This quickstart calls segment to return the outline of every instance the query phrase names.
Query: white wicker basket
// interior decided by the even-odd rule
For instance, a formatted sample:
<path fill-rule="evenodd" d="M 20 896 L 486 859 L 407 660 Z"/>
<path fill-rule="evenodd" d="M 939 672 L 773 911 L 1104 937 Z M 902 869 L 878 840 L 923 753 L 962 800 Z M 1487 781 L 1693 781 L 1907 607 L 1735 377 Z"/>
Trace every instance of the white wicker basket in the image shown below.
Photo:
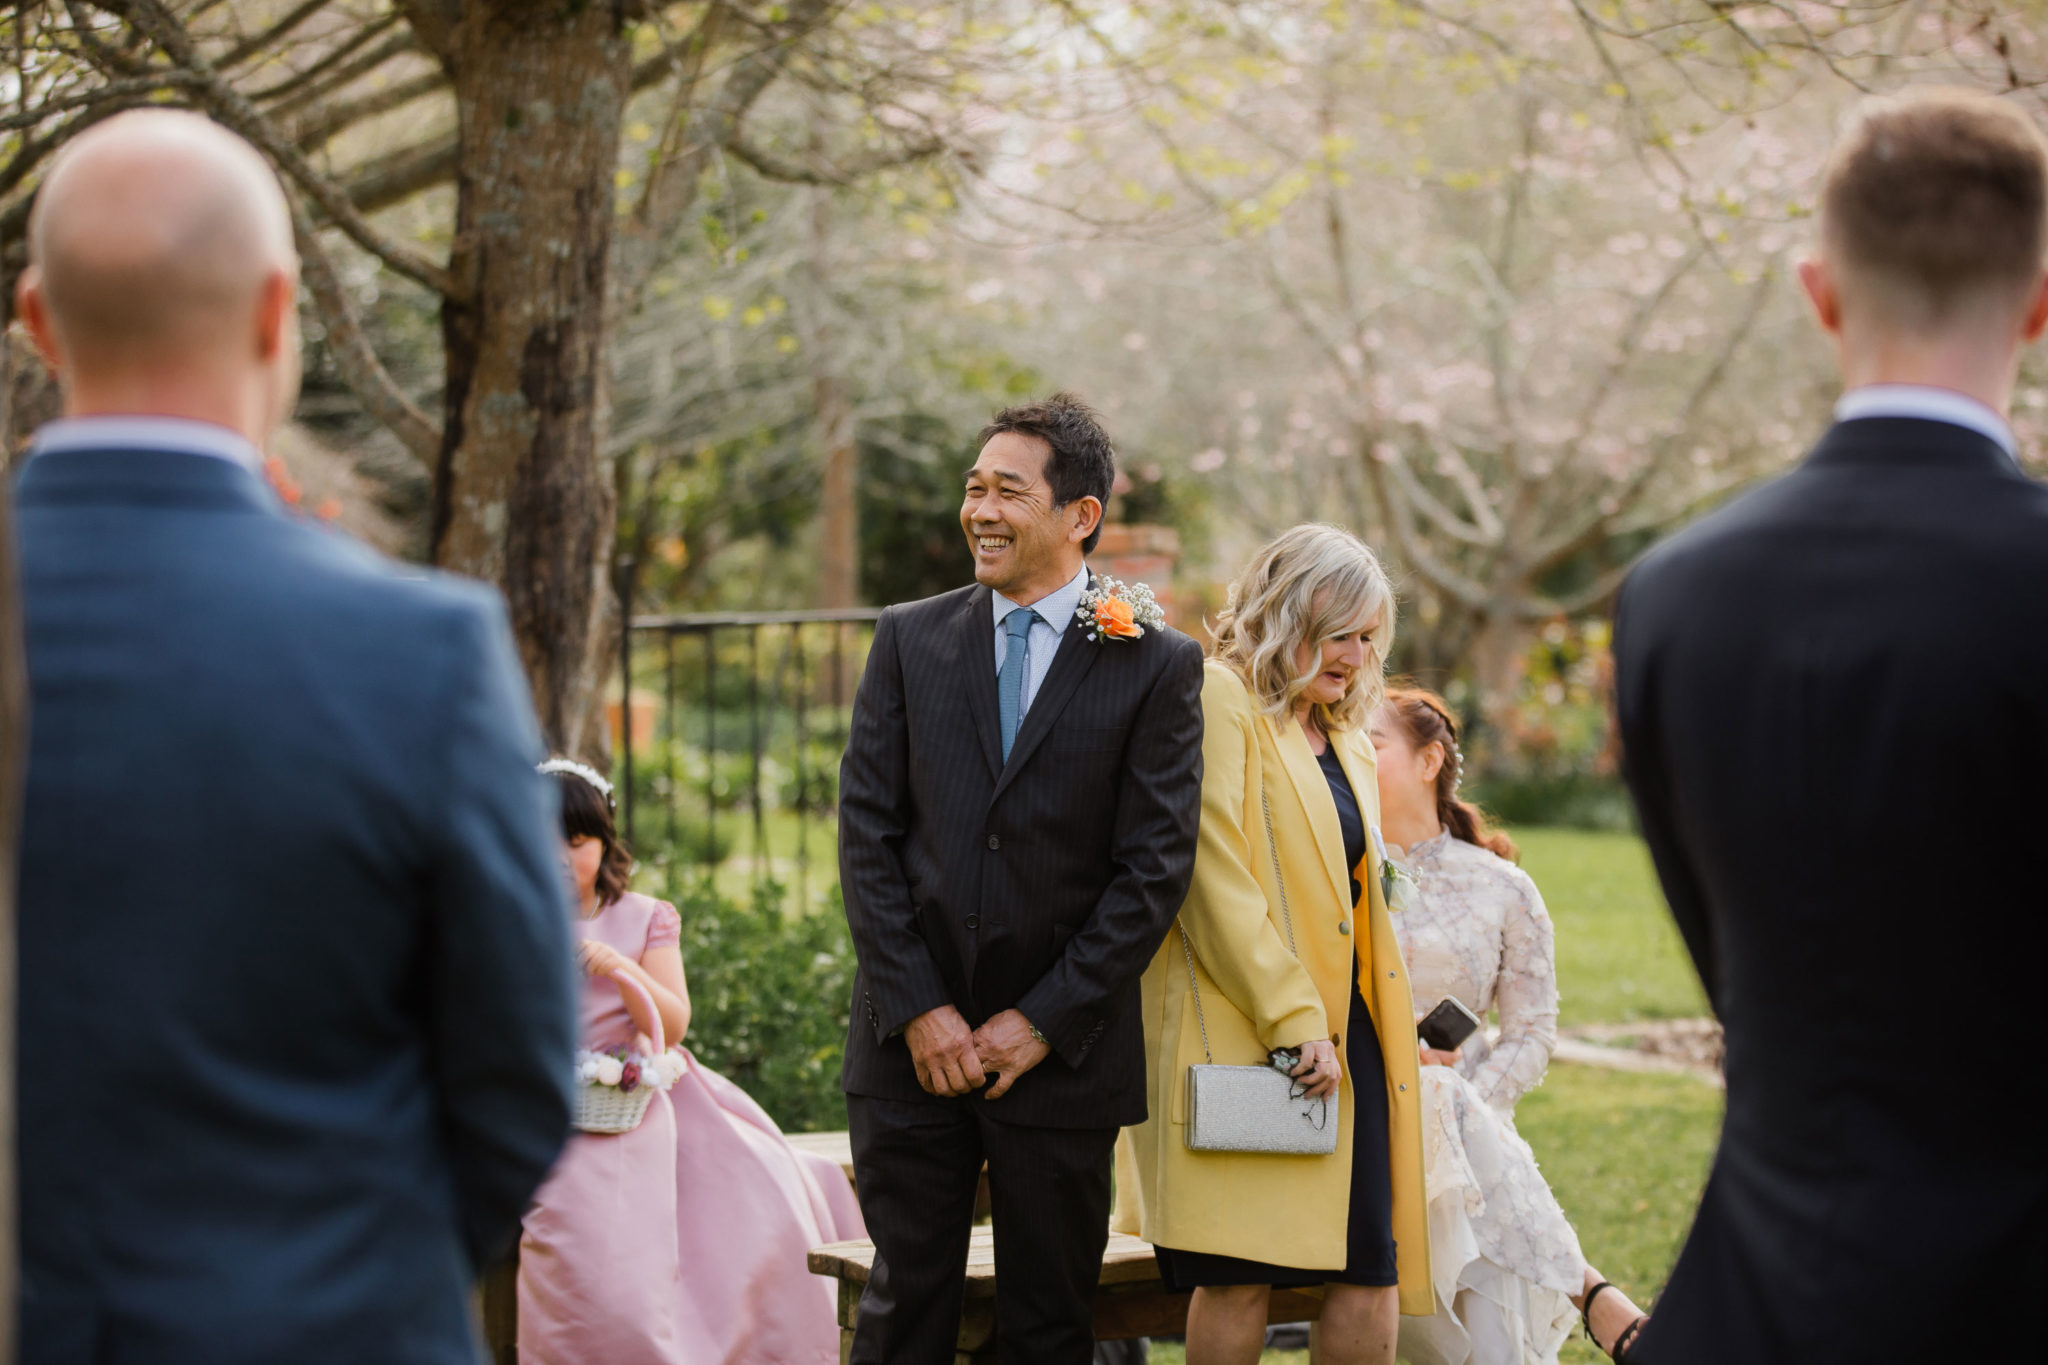
<path fill-rule="evenodd" d="M 645 1075 L 631 1091 L 621 1091 L 618 1087 L 591 1082 L 580 1085 L 576 1094 L 575 1128 L 587 1133 L 614 1135 L 631 1131 L 639 1125 L 659 1087 Z M 660 1015 L 651 997 L 641 985 L 624 972 L 615 972 L 612 976 L 622 990 L 638 995 L 652 1021 L 653 1056 L 660 1057 L 666 1050 Z"/>
<path fill-rule="evenodd" d="M 591 1082 L 580 1087 L 576 1100 L 575 1126 L 585 1133 L 618 1134 L 634 1130 L 642 1120 L 657 1088 L 650 1083 L 642 1083 L 629 1092 L 621 1092 L 619 1088 Z"/>

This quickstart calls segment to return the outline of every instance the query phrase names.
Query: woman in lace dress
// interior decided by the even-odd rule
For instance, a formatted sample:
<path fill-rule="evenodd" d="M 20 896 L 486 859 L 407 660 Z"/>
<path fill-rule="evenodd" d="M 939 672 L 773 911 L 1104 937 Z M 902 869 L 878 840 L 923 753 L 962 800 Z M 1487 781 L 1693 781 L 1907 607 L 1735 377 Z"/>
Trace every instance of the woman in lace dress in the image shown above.
<path fill-rule="evenodd" d="M 1534 882 L 1513 863 L 1517 851 L 1506 835 L 1487 829 L 1477 808 L 1456 799 L 1460 763 L 1455 716 L 1443 701 L 1425 690 L 1392 688 L 1372 721 L 1384 835 L 1408 905 L 1392 917 L 1419 1016 L 1453 994 L 1479 1017 L 1498 1010 L 1499 1036 L 1490 1045 L 1483 1029 L 1450 1054 L 1422 1047 L 1425 1177 L 1437 1312 L 1402 1321 L 1401 1358 L 1419 1365 L 1552 1365 L 1577 1313 L 1592 1297 L 1589 1327 L 1595 1342 L 1624 1360 L 1642 1314 L 1584 1261 L 1578 1240 L 1513 1123 L 1514 1104 L 1543 1078 L 1556 1039 L 1557 991 L 1551 922 Z"/>

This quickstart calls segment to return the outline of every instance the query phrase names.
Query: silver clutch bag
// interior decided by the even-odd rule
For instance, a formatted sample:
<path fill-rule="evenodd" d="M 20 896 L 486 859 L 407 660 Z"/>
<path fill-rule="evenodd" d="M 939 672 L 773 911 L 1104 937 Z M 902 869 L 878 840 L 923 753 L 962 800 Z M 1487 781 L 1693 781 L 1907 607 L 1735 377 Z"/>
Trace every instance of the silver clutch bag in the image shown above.
<path fill-rule="evenodd" d="M 1338 1136 L 1336 1114 L 1327 1099 L 1307 1099 L 1297 1081 L 1271 1066 L 1206 1064 L 1189 1067 L 1186 1143 L 1194 1151 L 1311 1155 L 1329 1155 L 1335 1151 Z"/>
<path fill-rule="evenodd" d="M 1327 1156 L 1336 1150 L 1338 1135 L 1337 1114 L 1327 1098 L 1311 1099 L 1285 1069 L 1285 1053 L 1275 1053 L 1268 1065 L 1216 1065 L 1210 1050 L 1192 950 L 1185 928 L 1178 924 L 1206 1062 L 1189 1066 L 1187 1119 L 1183 1130 L 1187 1147 L 1195 1151 Z M 1269 809 L 1262 790 L 1262 804 L 1290 952 L 1297 952 Z"/>

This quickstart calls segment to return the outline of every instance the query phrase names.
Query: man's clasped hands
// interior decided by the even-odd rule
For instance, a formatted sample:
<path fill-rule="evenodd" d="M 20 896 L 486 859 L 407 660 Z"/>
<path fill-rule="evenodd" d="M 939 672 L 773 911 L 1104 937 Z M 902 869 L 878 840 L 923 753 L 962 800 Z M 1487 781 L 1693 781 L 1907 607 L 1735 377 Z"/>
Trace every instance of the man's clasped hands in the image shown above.
<path fill-rule="evenodd" d="M 931 1094 L 948 1097 L 961 1096 L 988 1083 L 987 1099 L 994 1100 L 1005 1094 L 1019 1077 L 1043 1061 L 1051 1050 L 1020 1011 L 1011 1008 L 993 1016 L 971 1031 L 957 1009 L 949 1003 L 916 1017 L 904 1031 L 920 1085 Z"/>

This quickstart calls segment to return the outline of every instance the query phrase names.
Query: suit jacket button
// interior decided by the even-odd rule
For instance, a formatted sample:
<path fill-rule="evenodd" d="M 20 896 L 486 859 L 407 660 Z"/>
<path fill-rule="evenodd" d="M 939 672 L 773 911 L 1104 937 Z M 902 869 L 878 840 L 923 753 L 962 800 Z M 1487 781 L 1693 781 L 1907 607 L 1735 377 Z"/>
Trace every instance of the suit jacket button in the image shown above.
<path fill-rule="evenodd" d="M 978 929 L 979 923 L 979 919 L 978 915 L 971 914 L 966 917 L 965 926 L 970 930 L 974 930 Z"/>
<path fill-rule="evenodd" d="M 1348 921 L 1346 922 L 1340 922 L 1339 927 L 1340 934 L 1347 935 L 1351 934 L 1351 927 Z"/>
<path fill-rule="evenodd" d="M 991 850 L 999 850 L 1002 845 L 998 836 L 994 834 L 989 834 L 987 841 L 987 847 Z"/>

